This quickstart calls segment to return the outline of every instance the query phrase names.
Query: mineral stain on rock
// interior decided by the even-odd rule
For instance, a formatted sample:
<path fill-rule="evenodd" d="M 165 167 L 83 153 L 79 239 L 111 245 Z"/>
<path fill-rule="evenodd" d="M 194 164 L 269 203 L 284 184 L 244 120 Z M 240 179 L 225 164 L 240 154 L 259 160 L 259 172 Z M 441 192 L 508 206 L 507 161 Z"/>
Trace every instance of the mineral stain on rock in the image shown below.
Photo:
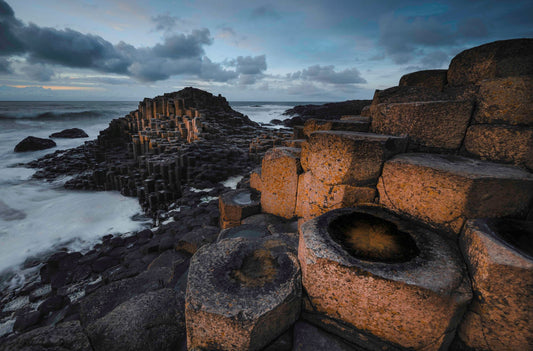
<path fill-rule="evenodd" d="M 278 271 L 279 266 L 276 260 L 268 250 L 263 249 L 259 249 L 254 251 L 249 255 L 244 258 L 242 264 L 239 269 L 232 271 L 230 277 L 246 287 L 259 287 L 273 281 Z"/>
<path fill-rule="evenodd" d="M 419 251 L 414 240 L 406 233 L 398 230 L 394 224 L 369 215 L 360 214 L 341 216 L 330 224 L 329 231 L 334 241 L 341 245 L 349 254 L 359 259 L 376 262 L 395 263 L 406 262 L 418 255 Z"/>

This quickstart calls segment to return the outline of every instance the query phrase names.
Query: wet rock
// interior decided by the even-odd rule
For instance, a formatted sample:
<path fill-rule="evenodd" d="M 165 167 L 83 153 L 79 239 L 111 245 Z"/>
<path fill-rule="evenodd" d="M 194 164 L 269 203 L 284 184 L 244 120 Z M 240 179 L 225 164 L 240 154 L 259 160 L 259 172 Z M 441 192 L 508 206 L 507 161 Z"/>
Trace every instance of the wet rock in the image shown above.
<path fill-rule="evenodd" d="M 27 313 L 17 317 L 17 318 L 13 327 L 14 331 L 16 331 L 20 332 L 25 330 L 37 324 L 40 320 L 42 315 L 41 312 L 37 311 L 34 311 Z"/>
<path fill-rule="evenodd" d="M 51 148 L 56 146 L 56 144 L 53 140 L 34 137 L 33 136 L 29 136 L 23 140 L 16 145 L 14 149 L 15 152 L 19 152 L 34 151 L 46 149 Z"/>
<path fill-rule="evenodd" d="M 70 129 L 65 129 L 60 132 L 57 132 L 50 135 L 49 138 L 84 138 L 88 137 L 87 133 L 81 129 L 77 128 L 72 128 Z"/>
<path fill-rule="evenodd" d="M 51 312 L 59 310 L 70 302 L 69 298 L 65 296 L 54 295 L 50 297 L 49 297 L 38 306 L 38 310 L 41 314 L 42 315 L 46 315 Z"/>

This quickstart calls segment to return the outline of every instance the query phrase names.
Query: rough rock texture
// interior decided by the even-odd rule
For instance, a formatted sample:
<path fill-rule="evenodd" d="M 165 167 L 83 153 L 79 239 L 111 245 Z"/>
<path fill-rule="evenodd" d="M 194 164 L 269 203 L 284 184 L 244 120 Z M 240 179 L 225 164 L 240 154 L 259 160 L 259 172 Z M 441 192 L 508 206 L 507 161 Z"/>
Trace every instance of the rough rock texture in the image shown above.
<path fill-rule="evenodd" d="M 467 222 L 460 238 L 461 248 L 469 266 L 474 292 L 474 299 L 467 312 L 458 332 L 459 339 L 468 347 L 477 350 L 533 350 L 533 331 L 531 303 L 533 296 L 533 247 L 531 239 L 533 235 L 533 222 L 506 220 L 472 220 Z"/>
<path fill-rule="evenodd" d="M 483 159 L 497 162 L 508 163 L 525 166 L 530 169 L 533 169 L 533 128 L 521 127 L 504 125 L 482 124 L 477 125 L 473 125 L 468 128 L 464 143 L 465 149 L 467 152 Z"/>
<path fill-rule="evenodd" d="M 296 212 L 297 216 L 308 220 L 323 214 L 331 210 L 346 207 L 351 207 L 357 204 L 374 202 L 377 193 L 375 188 L 369 187 L 358 187 L 345 184 L 335 185 L 327 185 L 318 179 L 311 172 L 307 172 L 299 176 L 298 190 L 298 194 Z"/>
<path fill-rule="evenodd" d="M 228 239 L 240 237 L 245 238 L 260 238 L 265 237 L 271 235 L 271 234 L 266 225 L 256 224 L 244 224 L 227 229 L 221 231 L 216 241 L 220 241 L 224 239 Z"/>
<path fill-rule="evenodd" d="M 473 106 L 472 101 L 433 101 L 429 102 L 415 102 L 380 104 L 376 105 L 372 115 L 372 125 L 371 130 L 375 133 L 394 135 L 407 135 L 409 139 L 409 149 L 414 150 L 426 148 L 443 149 L 457 151 L 460 147 L 472 114 Z"/>
<path fill-rule="evenodd" d="M 250 188 L 251 188 L 259 192 L 263 191 L 262 190 L 261 173 L 261 167 L 257 167 L 251 172 L 250 177 Z"/>
<path fill-rule="evenodd" d="M 533 196 L 533 174 L 516 167 L 484 161 L 480 161 L 457 156 L 428 154 L 402 154 L 386 162 L 378 184 L 380 203 L 396 212 L 403 213 L 423 222 L 448 232 L 458 234 L 467 218 L 497 217 L 513 215 L 524 215 Z"/>
<path fill-rule="evenodd" d="M 268 151 L 265 155 L 262 162 L 261 178 L 262 180 L 261 205 L 262 211 L 286 218 L 291 218 L 295 216 L 298 182 L 298 176 L 303 172 L 300 163 L 300 149 L 283 147 L 276 147 Z"/>
<path fill-rule="evenodd" d="M 361 120 L 355 121 L 348 121 L 328 120 L 314 119 L 310 119 L 305 122 L 303 131 L 305 136 L 309 137 L 311 133 L 316 131 L 339 130 L 347 131 L 364 132 L 368 132 L 370 125 L 370 120 L 362 121 Z"/>
<path fill-rule="evenodd" d="M 77 128 L 72 128 L 70 129 L 65 129 L 60 132 L 57 132 L 50 135 L 49 138 L 83 138 L 88 137 L 87 133 L 81 129 Z"/>
<path fill-rule="evenodd" d="M 87 331 L 95 351 L 132 350 L 142 351 L 147 350 L 168 350 L 175 349 L 185 337 L 185 326 L 182 306 L 178 303 L 177 292 L 172 289 L 163 289 L 138 295 L 121 304 L 106 315 L 87 326 Z"/>
<path fill-rule="evenodd" d="M 29 136 L 23 140 L 16 145 L 14 149 L 15 152 L 19 152 L 34 151 L 46 149 L 51 148 L 56 146 L 56 144 L 53 140 L 34 137 L 33 136 Z"/>
<path fill-rule="evenodd" d="M 496 41 L 466 50 L 453 57 L 448 70 L 447 80 L 450 85 L 459 85 L 474 84 L 486 79 L 527 75 L 533 75 L 533 39 L 515 39 L 511 40 Z"/>
<path fill-rule="evenodd" d="M 329 185 L 346 184 L 361 186 L 375 184 L 380 174 L 384 162 L 393 155 L 405 151 L 407 138 L 402 137 L 365 133 L 338 131 L 320 131 L 312 133 L 306 146 L 302 148 L 302 165 L 305 171 L 311 171 L 316 178 Z"/>
<path fill-rule="evenodd" d="M 301 292 L 300 271 L 297 258 L 282 241 L 268 238 L 252 240 L 241 238 L 223 240 L 198 251 L 192 259 L 188 277 L 185 312 L 187 327 L 187 346 L 191 349 L 196 347 L 201 348 L 223 350 L 258 350 L 266 346 L 287 330 L 299 316 L 301 304 L 300 300 Z"/>
<path fill-rule="evenodd" d="M 523 76 L 521 77 L 509 77 L 494 79 L 484 80 L 479 83 L 480 87 L 477 102 L 477 107 L 474 116 L 475 123 L 499 123 L 515 125 L 533 125 L 533 76 Z"/>
<path fill-rule="evenodd" d="M 363 107 L 368 105 L 372 102 L 369 100 L 349 100 L 344 102 L 329 103 L 322 105 L 299 105 L 284 112 L 284 115 L 292 116 L 296 115 L 301 119 L 302 123 L 309 118 L 314 118 L 318 117 L 322 119 L 338 119 L 343 115 L 359 115 Z"/>
<path fill-rule="evenodd" d="M 442 91 L 447 82 L 447 70 L 424 70 L 407 74 L 401 77 L 399 82 L 399 86 L 409 86 L 422 87 L 434 89 Z"/>
<path fill-rule="evenodd" d="M 241 220 L 251 215 L 259 213 L 261 211 L 259 194 L 251 189 L 240 189 L 227 192 L 223 194 L 219 197 L 220 225 L 221 230 L 237 226 L 241 224 Z"/>
<path fill-rule="evenodd" d="M 302 283 L 309 297 L 309 305 L 315 313 L 323 314 L 349 329 L 355 330 L 354 334 L 339 332 L 348 338 L 361 330 L 363 336 L 349 340 L 363 347 L 370 346 L 365 343 L 364 333 L 372 335 L 393 349 L 399 345 L 417 350 L 434 350 L 445 349 L 453 339 L 456 327 L 471 297 L 470 282 L 459 252 L 454 245 L 436 234 L 397 217 L 378 207 L 360 207 L 355 209 L 341 209 L 332 211 L 303 224 L 300 230 L 299 260 L 302 268 Z M 371 261 L 358 258 L 352 254 L 346 241 L 335 239 L 331 227 L 336 220 L 346 220 L 361 220 L 363 226 L 360 235 L 379 235 L 370 241 L 370 250 L 381 250 L 381 243 L 391 246 L 390 250 L 398 250 L 402 255 L 413 249 L 403 261 L 386 263 L 380 258 Z M 365 232 L 372 229 L 372 225 L 365 230 L 365 220 L 398 228 L 399 234 Z M 406 247 L 397 248 L 399 235 L 408 235 L 410 244 Z M 354 224 L 348 224 L 344 229 L 349 232 Z"/>
<path fill-rule="evenodd" d="M 366 351 L 353 345 L 352 345 L 341 339 L 323 331 L 316 327 L 308 323 L 299 320 L 294 327 L 294 332 L 293 351 L 323 350 L 334 351 Z"/>

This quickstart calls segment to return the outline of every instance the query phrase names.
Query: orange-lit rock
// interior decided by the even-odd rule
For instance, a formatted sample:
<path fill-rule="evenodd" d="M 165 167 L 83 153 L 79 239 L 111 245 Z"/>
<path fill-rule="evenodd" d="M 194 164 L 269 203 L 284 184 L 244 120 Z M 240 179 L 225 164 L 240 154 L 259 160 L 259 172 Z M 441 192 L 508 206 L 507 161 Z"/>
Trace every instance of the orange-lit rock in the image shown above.
<path fill-rule="evenodd" d="M 259 213 L 261 209 L 260 206 L 259 194 L 251 189 L 240 189 L 227 192 L 223 194 L 219 197 L 220 225 L 222 229 L 230 228 L 239 225 L 242 219 L 251 215 Z"/>
<path fill-rule="evenodd" d="M 461 146 L 473 109 L 473 103 L 469 101 L 431 101 L 429 102 L 416 102 L 381 104 L 377 105 L 373 114 L 371 130 L 376 133 L 394 135 L 407 135 L 409 139 L 409 149 L 431 148 L 457 150 Z"/>
<path fill-rule="evenodd" d="M 470 283 L 458 249 L 437 234 L 417 226 L 377 207 L 361 207 L 354 209 L 334 210 L 303 224 L 300 230 L 299 260 L 301 265 L 303 285 L 308 294 L 311 313 L 328 317 L 315 319 L 314 323 L 325 322 L 324 328 L 332 332 L 341 327 L 337 334 L 366 349 L 371 345 L 368 336 L 381 342 L 382 347 L 373 349 L 394 349 L 435 350 L 446 349 L 455 334 L 455 330 L 471 297 Z"/>
<path fill-rule="evenodd" d="M 369 121 L 353 120 L 328 120 L 314 119 L 310 119 L 305 122 L 303 131 L 305 136 L 309 137 L 312 132 L 319 131 L 338 130 L 345 131 L 368 132 L 370 125 Z"/>
<path fill-rule="evenodd" d="M 423 70 L 406 74 L 401 77 L 399 82 L 399 86 L 416 86 L 429 88 L 441 91 L 443 90 L 445 85 L 447 82 L 447 70 Z"/>
<path fill-rule="evenodd" d="M 252 171 L 250 175 L 250 187 L 255 190 L 259 192 L 261 192 L 262 185 L 261 180 L 261 167 L 258 167 Z"/>
<path fill-rule="evenodd" d="M 307 140 L 305 139 L 289 139 L 291 140 L 286 140 L 282 142 L 283 146 L 288 147 L 301 148 L 302 143 L 303 143 Z"/>
<path fill-rule="evenodd" d="M 340 131 L 321 131 L 312 133 L 306 146 L 302 148 L 302 160 L 304 160 L 304 170 L 310 170 L 316 178 L 329 185 L 346 184 L 362 186 L 374 184 L 379 176 L 384 162 L 390 157 L 405 150 L 406 138 L 393 136 L 354 132 Z"/>
<path fill-rule="evenodd" d="M 286 218 L 291 218 L 295 216 L 296 203 L 298 183 L 298 177 L 302 170 L 300 163 L 300 149 L 283 147 L 277 147 L 269 150 L 265 155 L 262 161 L 261 178 L 262 187 L 261 196 L 261 205 L 263 212 L 269 213 Z"/>
<path fill-rule="evenodd" d="M 515 125 L 533 125 L 533 76 L 524 76 L 520 77 L 510 77 L 486 80 L 480 82 L 479 94 L 477 108 L 474 116 L 476 123 L 501 123 Z"/>
<path fill-rule="evenodd" d="M 461 248 L 469 266 L 474 292 L 474 298 L 459 329 L 458 337 L 471 350 L 533 350 L 532 302 L 533 298 L 533 247 L 531 239 L 533 235 L 533 222 L 506 220 L 472 220 L 467 222 L 460 238 Z"/>
<path fill-rule="evenodd" d="M 307 220 L 323 214 L 331 210 L 346 207 L 350 207 L 360 203 L 369 203 L 373 202 L 376 196 L 376 189 L 369 187 L 358 187 L 344 184 L 338 185 L 327 185 L 318 180 L 310 171 L 300 175 L 298 189 L 298 194 L 296 212 L 297 216 Z"/>
<path fill-rule="evenodd" d="M 263 348 L 285 332 L 299 318 L 301 290 L 300 271 L 297 256 L 280 240 L 264 238 L 254 240 L 238 238 L 223 240 L 200 250 L 192 257 L 188 275 L 185 310 L 187 330 L 187 347 L 212 350 L 258 350 Z"/>
<path fill-rule="evenodd" d="M 466 151 L 483 159 L 499 162 L 507 163 L 511 163 L 519 165 L 524 165 L 533 170 L 533 128 L 513 126 L 480 124 L 481 125 L 473 125 L 468 128 L 464 143 Z"/>
<path fill-rule="evenodd" d="M 423 154 L 402 154 L 386 162 L 377 187 L 379 192 L 380 203 L 396 212 L 403 213 L 443 230 L 458 234 L 466 219 L 486 217 L 497 217 L 522 214 L 526 211 L 533 196 L 533 174 L 516 167 L 449 155 Z"/>

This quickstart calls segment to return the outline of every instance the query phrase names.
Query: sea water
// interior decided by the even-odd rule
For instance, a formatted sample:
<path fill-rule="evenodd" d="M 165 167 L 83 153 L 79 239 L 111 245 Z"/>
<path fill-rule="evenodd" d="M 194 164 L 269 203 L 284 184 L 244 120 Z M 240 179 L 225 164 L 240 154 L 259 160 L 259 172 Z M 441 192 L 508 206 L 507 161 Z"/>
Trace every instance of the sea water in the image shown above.
<path fill-rule="evenodd" d="M 31 266 L 30 262 L 42 260 L 47 255 L 59 249 L 82 251 L 88 250 L 106 234 L 126 234 L 142 229 L 147 223 L 135 220 L 141 212 L 137 199 L 123 196 L 116 192 L 99 192 L 64 190 L 63 185 L 68 178 L 62 178 L 51 182 L 32 178 L 35 171 L 22 165 L 57 150 L 64 150 L 82 145 L 86 141 L 95 139 L 100 131 L 106 128 L 112 119 L 122 117 L 137 108 L 138 102 L 0 102 L 0 288 L 10 286 L 21 286 L 24 282 L 23 266 Z M 262 123 L 268 123 L 273 119 L 284 119 L 282 112 L 304 102 L 230 102 L 231 107 L 248 116 L 251 120 Z M 54 139 L 58 147 L 39 151 L 18 153 L 13 151 L 16 144 L 28 136 L 47 138 L 51 134 L 68 128 L 81 128 L 88 134 L 89 138 L 75 139 Z M 239 180 L 232 178 L 227 181 L 229 187 Z"/>

